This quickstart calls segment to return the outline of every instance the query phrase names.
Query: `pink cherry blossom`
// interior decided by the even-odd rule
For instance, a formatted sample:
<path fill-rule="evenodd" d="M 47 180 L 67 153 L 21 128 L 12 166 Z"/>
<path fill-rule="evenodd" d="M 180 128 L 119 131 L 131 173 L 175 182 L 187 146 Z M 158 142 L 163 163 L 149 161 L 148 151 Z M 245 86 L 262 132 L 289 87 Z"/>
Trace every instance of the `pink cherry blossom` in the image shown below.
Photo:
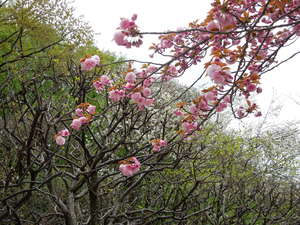
<path fill-rule="evenodd" d="M 247 87 L 250 83 L 251 81 L 251 79 L 250 78 L 247 78 L 244 83 Z"/>
<path fill-rule="evenodd" d="M 244 113 L 240 110 L 238 110 L 237 113 L 239 118 L 240 118 L 244 117 Z"/>
<path fill-rule="evenodd" d="M 86 59 L 83 63 L 82 61 L 81 65 L 83 69 L 83 70 L 88 71 L 89 71 L 94 67 L 97 65 L 97 61 L 93 58 L 88 58 L 90 59 Z"/>
<path fill-rule="evenodd" d="M 120 27 L 121 29 L 126 30 L 129 26 L 130 20 L 126 18 L 125 18 L 123 19 L 122 19 L 120 23 Z"/>
<path fill-rule="evenodd" d="M 132 18 L 130 19 L 133 21 L 137 20 L 137 14 L 133 14 Z"/>
<path fill-rule="evenodd" d="M 230 97 L 231 96 L 226 95 L 224 98 L 224 102 L 229 103 L 231 102 Z"/>
<path fill-rule="evenodd" d="M 272 13 L 268 13 L 268 17 L 272 19 L 274 21 L 275 21 L 279 18 L 280 14 L 280 10 L 278 9 Z"/>
<path fill-rule="evenodd" d="M 109 98 L 113 100 L 114 101 L 119 101 L 121 97 L 118 90 L 113 90 L 109 92 Z"/>
<path fill-rule="evenodd" d="M 230 69 L 226 69 L 228 70 L 223 70 L 223 74 L 226 81 L 230 81 L 234 78 L 231 76 L 231 72 Z"/>
<path fill-rule="evenodd" d="M 191 113 L 192 114 L 195 116 L 198 116 L 198 110 L 195 105 L 191 105 L 189 108 L 189 110 Z"/>
<path fill-rule="evenodd" d="M 142 111 L 144 110 L 144 105 L 138 104 L 139 109 Z"/>
<path fill-rule="evenodd" d="M 200 109 L 205 109 L 207 107 L 207 103 L 205 101 L 201 101 L 198 106 Z"/>
<path fill-rule="evenodd" d="M 133 100 L 138 102 L 140 99 L 142 97 L 140 92 L 136 92 L 132 94 L 131 97 Z"/>
<path fill-rule="evenodd" d="M 121 32 L 116 32 L 114 35 L 114 39 L 117 45 L 122 46 L 124 42 L 124 34 Z"/>
<path fill-rule="evenodd" d="M 121 164 L 119 167 L 120 171 L 122 172 L 124 176 L 129 176 L 133 174 L 130 166 L 129 165 L 131 164 Z"/>
<path fill-rule="evenodd" d="M 261 93 L 262 92 L 262 88 L 260 87 L 259 86 L 256 90 L 257 93 Z"/>
<path fill-rule="evenodd" d="M 97 81 L 93 83 L 94 86 L 97 91 L 103 91 L 104 87 L 103 89 L 104 83 L 103 82 Z"/>
<path fill-rule="evenodd" d="M 126 83 L 128 84 L 122 86 L 123 90 L 127 91 L 132 89 L 135 85 L 130 83 Z"/>
<path fill-rule="evenodd" d="M 227 104 L 223 102 L 220 102 L 218 106 L 216 107 L 216 111 L 219 112 L 223 111 L 227 106 Z"/>
<path fill-rule="evenodd" d="M 118 93 L 120 97 L 121 98 L 125 97 L 125 92 L 123 90 L 119 90 Z"/>
<path fill-rule="evenodd" d="M 256 90 L 256 85 L 252 83 L 248 85 L 247 90 L 247 91 L 252 92 Z"/>
<path fill-rule="evenodd" d="M 58 136 L 56 139 L 56 143 L 59 145 L 64 145 L 65 143 L 65 138 L 61 137 L 63 136 Z"/>
<path fill-rule="evenodd" d="M 128 42 L 128 40 L 124 39 L 123 44 L 121 44 L 127 48 L 131 48 L 131 44 L 132 43 Z"/>
<path fill-rule="evenodd" d="M 172 74 L 174 75 L 172 76 L 177 76 L 178 72 L 175 66 L 174 65 L 170 65 L 168 69 L 168 72 Z"/>
<path fill-rule="evenodd" d="M 84 117 L 80 117 L 79 120 L 81 123 L 81 124 L 88 123 L 88 122 L 87 118 L 83 116 Z"/>
<path fill-rule="evenodd" d="M 258 117 L 262 116 L 262 113 L 259 111 L 253 116 Z"/>
<path fill-rule="evenodd" d="M 124 33 L 125 36 L 130 36 L 131 34 L 132 33 L 128 30 L 124 31 Z"/>
<path fill-rule="evenodd" d="M 135 22 L 134 21 L 130 21 L 128 27 L 134 29 L 135 25 Z"/>
<path fill-rule="evenodd" d="M 132 72 L 130 72 L 126 74 L 125 81 L 129 83 L 135 83 L 136 81 L 136 75 Z"/>
<path fill-rule="evenodd" d="M 155 152 L 159 152 L 161 150 L 161 146 L 167 146 L 167 140 L 157 139 L 159 140 L 152 140 L 152 143 L 153 149 Z"/>
<path fill-rule="evenodd" d="M 225 26 L 234 25 L 236 24 L 236 19 L 231 15 L 227 13 L 223 14 L 223 13 L 218 12 L 216 13 L 215 14 L 214 19 L 216 19 L 218 21 L 222 28 Z"/>
<path fill-rule="evenodd" d="M 159 152 L 160 150 L 160 146 L 159 146 L 156 144 L 152 143 L 153 147 L 153 149 L 155 152 Z"/>
<path fill-rule="evenodd" d="M 87 111 L 89 114 L 93 114 L 95 112 L 96 106 L 90 105 L 87 110 Z"/>
<path fill-rule="evenodd" d="M 154 103 L 155 103 L 155 99 L 151 98 L 153 99 L 146 99 L 145 104 L 144 102 L 145 106 L 147 106 L 148 107 Z"/>
<path fill-rule="evenodd" d="M 162 39 L 161 42 L 161 48 L 166 49 L 167 48 L 171 48 L 173 46 L 173 42 L 171 40 L 167 39 Z"/>
<path fill-rule="evenodd" d="M 100 79 L 102 83 L 106 83 L 107 85 L 111 85 L 110 79 L 105 75 L 103 75 L 103 77 L 102 75 Z"/>
<path fill-rule="evenodd" d="M 130 161 L 134 162 L 133 163 L 129 163 L 125 164 L 127 163 L 120 164 L 119 168 L 121 172 L 122 172 L 124 176 L 130 176 L 135 173 L 140 169 L 141 165 L 139 161 L 134 157 L 132 157 Z"/>
<path fill-rule="evenodd" d="M 62 137 L 67 136 L 69 136 L 69 132 L 68 129 L 64 129 L 66 130 L 62 130 L 55 136 L 56 142 L 58 145 L 64 145 L 65 143 L 65 139 Z"/>
<path fill-rule="evenodd" d="M 184 115 L 182 114 L 184 113 L 180 111 L 176 109 L 176 110 L 173 111 L 175 115 L 180 116 Z"/>
<path fill-rule="evenodd" d="M 136 41 L 132 43 L 132 46 L 134 46 L 138 48 L 143 44 L 143 42 L 140 38 L 136 43 Z"/>
<path fill-rule="evenodd" d="M 224 76 L 220 73 L 219 72 L 215 72 L 211 77 L 211 80 L 215 83 L 220 85 L 224 85 L 226 84 Z"/>
<path fill-rule="evenodd" d="M 209 77 L 211 77 L 217 72 L 218 74 L 221 70 L 222 73 L 221 67 L 220 66 L 215 64 L 211 64 L 207 69 L 207 73 Z"/>
<path fill-rule="evenodd" d="M 149 87 L 152 82 L 151 77 L 149 77 L 145 80 L 144 80 L 143 84 L 144 82 L 144 87 Z"/>
<path fill-rule="evenodd" d="M 143 105 L 145 105 L 146 99 L 147 98 L 142 97 L 138 99 L 137 102 L 138 104 L 142 106 Z"/>
<path fill-rule="evenodd" d="M 69 136 L 69 133 L 68 129 L 63 130 L 61 132 L 61 136 Z"/>
<path fill-rule="evenodd" d="M 83 115 L 83 110 L 79 108 L 77 108 L 76 111 L 76 113 L 78 117 L 82 117 Z"/>
<path fill-rule="evenodd" d="M 207 71 L 209 76 L 214 83 L 221 85 L 226 85 L 229 83 L 225 81 L 231 81 L 233 77 L 229 74 L 231 73 L 229 69 L 227 70 L 222 71 L 220 66 L 219 66 L 215 64 L 211 64 L 213 65 L 209 66 Z"/>
<path fill-rule="evenodd" d="M 211 48 L 211 52 L 217 51 L 219 48 L 216 46 L 218 45 L 214 46 Z"/>
<path fill-rule="evenodd" d="M 131 160 L 135 163 L 130 165 L 133 166 L 131 168 L 133 173 L 139 172 L 137 171 L 140 169 L 141 165 L 139 161 L 134 157 L 133 156 Z"/>
<path fill-rule="evenodd" d="M 97 66 L 100 62 L 100 60 L 99 56 L 95 55 L 90 58 L 93 59 L 96 63 Z"/>
<path fill-rule="evenodd" d="M 183 125 L 182 126 L 183 130 L 187 133 L 190 133 L 197 128 L 197 124 L 198 126 L 197 122 L 191 122 L 193 123 L 185 122 L 181 124 Z"/>
<path fill-rule="evenodd" d="M 269 24 L 273 22 L 271 20 L 267 20 L 266 16 L 265 18 L 264 16 L 261 21 L 264 23 Z"/>
<path fill-rule="evenodd" d="M 157 67 L 153 65 L 149 65 L 147 69 L 148 72 L 151 73 L 153 73 L 156 69 L 157 71 Z"/>
<path fill-rule="evenodd" d="M 160 146 L 167 146 L 167 140 L 160 140 Z"/>
<path fill-rule="evenodd" d="M 209 101 L 216 101 L 217 100 L 217 96 L 218 94 L 216 90 L 213 91 L 205 93 L 205 98 Z"/>
<path fill-rule="evenodd" d="M 144 88 L 143 91 L 144 98 L 145 96 L 146 98 L 150 96 L 151 92 L 151 89 L 149 88 Z"/>
<path fill-rule="evenodd" d="M 71 125 L 72 128 L 77 130 L 78 132 L 80 127 L 81 127 L 82 123 L 79 119 L 74 119 Z"/>
<path fill-rule="evenodd" d="M 234 40 L 232 41 L 232 45 L 238 45 L 239 44 L 241 40 L 239 39 Z"/>
<path fill-rule="evenodd" d="M 207 30 L 212 31 L 210 30 L 216 29 L 220 30 L 220 28 L 219 24 L 215 23 L 217 22 L 211 21 L 207 26 Z"/>

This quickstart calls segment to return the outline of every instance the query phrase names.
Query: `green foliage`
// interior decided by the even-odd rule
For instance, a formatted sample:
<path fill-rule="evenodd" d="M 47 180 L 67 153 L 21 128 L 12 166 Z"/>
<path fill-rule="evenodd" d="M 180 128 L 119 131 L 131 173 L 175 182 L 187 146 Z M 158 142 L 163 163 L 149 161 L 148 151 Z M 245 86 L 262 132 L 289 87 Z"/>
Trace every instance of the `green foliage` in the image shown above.
<path fill-rule="evenodd" d="M 70 7 L 65 1 L 61 0 L 57 1 L 51 0 L 40 0 L 36 1 L 30 0 L 15 0 L 4 3 L 0 9 L 0 13 L 2 16 L 0 23 L 0 73 L 8 72 L 12 74 L 17 72 L 33 63 L 34 64 L 44 62 L 48 62 L 49 66 L 49 59 L 58 61 L 64 59 L 64 61 L 70 57 L 74 57 L 74 53 L 86 46 L 93 43 L 94 34 L 89 25 L 80 18 L 73 17 L 74 8 Z M 9 74 L 5 76 L 1 75 L 4 80 Z"/>

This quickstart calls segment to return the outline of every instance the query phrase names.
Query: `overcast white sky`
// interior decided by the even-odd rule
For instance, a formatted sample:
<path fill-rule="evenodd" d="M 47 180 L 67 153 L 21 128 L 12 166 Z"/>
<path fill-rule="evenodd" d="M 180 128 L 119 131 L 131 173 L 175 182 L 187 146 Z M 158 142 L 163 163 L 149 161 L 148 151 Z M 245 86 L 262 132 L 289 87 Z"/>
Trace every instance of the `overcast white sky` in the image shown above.
<path fill-rule="evenodd" d="M 124 17 L 131 18 L 133 13 L 137 13 L 138 17 L 136 23 L 142 32 L 159 31 L 174 30 L 180 27 L 186 27 L 188 23 L 197 19 L 204 20 L 211 7 L 210 5 L 212 1 L 206 0 L 187 0 L 183 1 L 163 0 L 153 0 L 149 1 L 133 0 L 115 0 L 111 1 L 93 0 L 76 0 L 74 6 L 77 8 L 76 13 L 84 15 L 86 21 L 89 21 L 94 31 L 101 34 L 96 37 L 97 43 L 99 48 L 126 55 L 130 59 L 135 59 L 145 61 L 157 60 L 157 58 L 151 59 L 149 57 L 150 52 L 148 49 L 151 43 L 159 41 L 156 36 L 145 36 L 143 39 L 144 44 L 139 48 L 126 49 L 125 47 L 117 46 L 112 40 L 120 21 L 120 17 Z M 269 73 L 264 75 L 261 80 L 263 90 L 262 94 L 258 95 L 258 103 L 261 107 L 263 114 L 265 109 L 262 105 L 267 105 L 272 95 L 273 87 L 279 94 L 292 96 L 300 101 L 300 91 L 299 87 L 300 81 L 300 73 L 299 68 L 300 60 L 300 56 L 296 56 L 291 60 L 278 68 Z M 291 99 L 287 98 L 283 109 L 281 118 L 293 119 L 296 118 L 300 119 L 300 105 L 295 104 Z M 197 74 L 201 74 L 203 67 L 199 66 L 187 73 L 182 81 L 190 85 L 197 76 Z M 285 55 L 289 55 L 296 50 L 300 50 L 300 39 L 298 42 L 293 44 L 282 53 L 278 58 L 284 59 Z"/>

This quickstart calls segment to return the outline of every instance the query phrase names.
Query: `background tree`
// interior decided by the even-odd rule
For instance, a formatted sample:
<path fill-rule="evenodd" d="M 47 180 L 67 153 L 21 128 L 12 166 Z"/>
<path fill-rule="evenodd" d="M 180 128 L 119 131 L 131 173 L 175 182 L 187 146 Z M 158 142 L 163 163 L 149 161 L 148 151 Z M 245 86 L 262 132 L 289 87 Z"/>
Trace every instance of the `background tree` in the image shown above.
<path fill-rule="evenodd" d="M 2 16 L 0 24 L 1 29 L 0 46 L 0 69 L 1 77 L 4 78 L 4 72 L 8 71 L 13 72 L 17 71 L 38 58 L 66 58 L 72 56 L 74 51 L 86 45 L 92 44 L 94 36 L 90 26 L 80 18 L 75 18 L 73 14 L 75 9 L 69 6 L 67 2 L 63 0 L 43 0 L 39 1 L 23 0 L 14 0 L 10 1 L 1 1 L 0 10 Z"/>

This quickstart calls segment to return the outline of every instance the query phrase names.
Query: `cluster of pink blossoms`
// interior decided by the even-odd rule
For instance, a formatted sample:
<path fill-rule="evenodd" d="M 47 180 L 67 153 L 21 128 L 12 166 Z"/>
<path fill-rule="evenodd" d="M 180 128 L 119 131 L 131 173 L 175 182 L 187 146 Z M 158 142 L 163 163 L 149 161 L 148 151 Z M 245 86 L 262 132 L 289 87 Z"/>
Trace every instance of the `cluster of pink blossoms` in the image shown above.
<path fill-rule="evenodd" d="M 148 107 L 152 105 L 155 101 L 155 99 L 149 97 L 151 94 L 151 90 L 149 87 L 152 82 L 151 77 L 145 78 L 147 76 L 147 72 L 143 71 L 136 74 L 132 72 L 127 72 L 125 78 L 125 80 L 127 83 L 123 85 L 121 90 L 118 90 L 116 87 L 111 89 L 109 92 L 109 98 L 113 100 L 114 101 L 118 101 L 122 98 L 125 97 L 130 98 L 136 102 L 137 102 L 138 106 L 142 111 L 146 105 L 146 107 Z M 155 71 L 156 67 L 154 65 L 154 67 L 150 65 L 148 68 L 148 73 Z M 140 84 L 136 86 L 137 77 L 144 80 Z"/>
<path fill-rule="evenodd" d="M 274 21 L 280 20 L 284 23 L 295 23 L 296 19 L 300 14 L 300 10 L 296 8 L 300 5 L 298 0 L 283 4 L 281 1 L 282 6 L 286 12 L 290 12 L 296 17 L 292 18 L 285 15 L 280 7 L 273 2 L 268 5 L 266 11 L 256 10 L 260 5 L 254 0 L 247 0 L 243 7 L 235 1 L 229 1 L 223 4 L 218 2 L 213 3 L 214 8 L 209 15 L 205 22 L 200 24 L 196 22 L 190 23 L 189 27 L 195 30 L 191 31 L 187 30 L 184 33 L 182 28 L 177 29 L 177 32 L 160 35 L 160 44 L 154 44 L 150 48 L 156 53 L 163 54 L 168 48 L 174 56 L 175 60 L 175 65 L 185 68 L 197 63 L 206 52 L 206 46 L 211 47 L 211 53 L 213 60 L 207 66 L 207 71 L 208 75 L 213 82 L 221 87 L 215 88 L 216 92 L 223 93 L 230 89 L 234 85 L 239 86 L 238 91 L 247 99 L 253 92 L 261 93 L 262 89 L 259 86 L 258 78 L 249 82 L 250 77 L 255 74 L 259 74 L 262 70 L 261 66 L 266 65 L 264 61 L 260 61 L 268 58 L 272 59 L 270 49 L 279 45 L 283 45 L 292 35 L 300 36 L 300 25 L 295 25 L 291 28 L 280 31 L 275 34 L 262 28 L 258 28 L 249 39 L 249 48 L 245 51 L 250 63 L 247 68 L 250 73 L 245 73 L 242 75 L 236 75 L 238 79 L 233 84 L 233 76 L 228 65 L 239 62 L 244 50 L 239 46 L 235 47 L 243 40 L 242 34 L 238 32 L 240 26 L 236 19 L 239 18 L 246 24 L 252 22 L 256 19 L 262 19 L 262 23 L 270 19 Z M 216 107 L 216 111 L 223 111 L 228 105 L 226 101 L 219 101 Z M 212 91 L 206 94 L 207 100 L 218 101 L 217 94 Z M 254 116 L 260 116 L 262 112 L 257 112 Z M 213 32 L 224 32 L 223 34 L 211 33 Z M 177 109 L 176 114 L 182 114 Z M 260 16 L 263 11 L 265 16 Z M 186 65 L 187 58 L 190 62 Z M 238 82 L 243 82 L 243 87 Z M 190 51 L 186 52 L 189 47 Z M 230 13 L 224 12 L 228 10 Z"/>
<path fill-rule="evenodd" d="M 192 136 L 198 137 L 198 135 L 194 132 L 197 130 L 202 130 L 202 128 L 198 128 L 197 118 L 198 116 L 203 119 L 207 116 L 207 112 L 218 102 L 218 103 L 217 107 L 216 105 L 216 111 L 220 112 L 224 110 L 227 106 L 227 104 L 231 102 L 230 96 L 226 95 L 223 99 L 222 101 L 217 102 L 218 98 L 218 92 L 216 89 L 212 89 L 214 90 L 209 91 L 202 95 L 196 100 L 192 100 L 193 104 L 189 106 L 189 110 L 188 113 L 183 113 L 188 111 L 184 109 L 184 105 L 188 104 L 186 102 L 182 103 L 177 103 L 177 107 L 179 107 L 180 108 L 173 111 L 175 115 L 179 116 L 188 115 L 182 122 L 181 124 L 182 130 L 178 132 L 183 135 L 187 137 L 183 140 L 187 140 L 189 135 L 194 135 Z M 184 112 L 180 111 L 180 109 L 185 111 Z"/>
<path fill-rule="evenodd" d="M 256 85 L 253 83 L 251 83 L 251 79 L 249 78 L 247 78 L 244 83 L 245 87 L 248 87 L 245 89 L 249 92 L 254 92 L 256 89 Z"/>
<path fill-rule="evenodd" d="M 116 85 L 110 88 L 108 92 L 109 94 L 109 98 L 114 101 L 120 101 L 120 99 L 125 97 L 130 98 L 136 102 L 141 110 L 143 110 L 145 106 L 149 106 L 156 101 L 152 98 L 148 98 L 151 94 L 151 89 L 149 88 L 154 78 L 148 77 L 148 73 L 150 74 L 154 72 L 158 68 L 153 65 L 149 65 L 146 72 L 144 69 L 136 74 L 132 72 L 127 72 L 125 78 L 126 84 L 122 85 L 122 89 L 118 89 Z M 105 75 L 104 75 L 99 78 L 97 78 L 93 81 L 93 85 L 97 91 L 104 91 L 104 85 L 111 86 L 111 82 L 109 78 Z M 137 78 L 143 80 L 140 85 L 136 85 Z M 80 123 L 76 119 L 76 125 Z M 74 125 L 76 128 L 75 122 Z M 76 118 L 79 119 L 81 118 Z"/>
<path fill-rule="evenodd" d="M 93 68 L 100 63 L 100 59 L 99 56 L 95 55 L 90 57 L 88 56 L 90 55 L 86 54 L 86 58 L 83 58 L 79 61 L 81 62 L 81 66 L 85 71 L 89 71 Z"/>
<path fill-rule="evenodd" d="M 120 101 L 121 98 L 125 97 L 125 91 L 123 90 L 119 90 L 115 89 L 117 90 L 111 90 L 109 93 L 109 98 L 114 101 Z"/>
<path fill-rule="evenodd" d="M 144 79 L 141 85 L 138 85 L 134 90 L 136 80 L 136 76 L 132 71 L 126 74 L 125 80 L 127 84 L 123 86 L 123 90 L 117 90 L 113 88 L 109 93 L 112 100 L 117 101 L 121 98 L 126 96 L 124 92 L 128 92 L 127 96 L 137 102 L 139 106 L 142 110 L 144 106 L 149 106 L 156 101 L 147 97 L 151 96 L 151 89 L 147 87 L 149 87 L 152 81 L 150 77 L 146 78 L 147 73 L 139 72 L 137 76 Z M 88 103 L 82 103 L 77 106 L 76 113 L 77 116 L 75 116 L 72 122 L 71 127 L 78 131 L 81 126 L 86 123 L 89 123 L 91 118 L 93 114 L 95 114 L 96 107 Z M 135 173 L 140 169 L 141 165 L 138 160 L 134 156 L 127 161 L 125 160 L 121 160 L 119 169 L 123 174 L 125 176 L 129 176 Z M 90 57 L 87 53 L 86 57 L 80 60 L 82 68 L 86 71 L 90 70 L 98 64 L 99 64 L 100 60 L 98 56 L 94 56 Z M 105 75 L 93 80 L 93 85 L 97 91 L 104 91 L 104 85 L 110 86 L 111 82 L 109 78 Z M 59 132 L 55 137 L 55 139 L 58 145 L 65 145 L 65 139 L 64 137 L 69 136 L 69 132 L 67 129 Z M 159 145 L 154 149 L 159 152 L 160 146 L 166 146 L 167 142 L 165 140 L 159 143 Z M 151 64 L 148 68 L 148 73 L 153 73 L 157 68 Z"/>
<path fill-rule="evenodd" d="M 91 117 L 91 115 L 95 113 L 96 106 L 94 106 L 88 103 L 83 103 L 78 106 L 77 105 L 76 113 L 78 117 L 74 117 L 73 121 L 72 122 L 71 127 L 79 131 L 79 128 L 83 125 L 81 124 L 87 123 L 90 121 Z M 62 138 L 69 136 L 69 133 L 68 129 L 64 129 L 66 130 L 62 130 L 56 135 L 55 136 L 56 143 L 59 145 L 64 145 L 65 143 L 65 138 Z"/>
<path fill-rule="evenodd" d="M 245 117 L 246 115 L 245 113 L 249 114 L 250 113 L 254 111 L 255 111 L 257 112 L 253 115 L 256 117 L 258 117 L 262 116 L 261 112 L 256 110 L 258 109 L 258 107 L 255 103 L 251 104 L 250 101 L 247 101 L 248 105 L 248 108 L 246 109 L 243 108 L 245 107 L 241 106 L 240 105 L 239 110 L 237 110 L 238 117 L 241 118 Z"/>
<path fill-rule="evenodd" d="M 97 91 L 103 91 L 104 87 L 104 85 L 110 86 L 111 84 L 110 79 L 105 75 L 101 76 L 100 78 L 96 78 L 93 82 L 93 85 Z"/>
<path fill-rule="evenodd" d="M 226 69 L 222 70 L 221 66 L 217 63 L 219 60 L 219 58 L 216 58 L 215 61 L 215 63 L 210 65 L 207 69 L 207 71 L 208 75 L 215 84 L 222 85 L 228 85 L 228 83 L 232 81 L 233 77 L 231 75 L 230 69 Z"/>
<path fill-rule="evenodd" d="M 155 152 L 159 152 L 161 148 L 161 146 L 167 146 L 167 140 L 162 140 L 161 138 L 159 139 L 155 140 L 157 139 L 152 140 L 153 149 Z"/>
<path fill-rule="evenodd" d="M 148 107 L 151 106 L 155 101 L 156 100 L 152 98 L 148 98 L 151 93 L 151 89 L 147 88 L 145 88 L 139 85 L 139 86 L 132 91 L 132 92 L 127 95 L 128 98 L 130 98 L 136 102 L 137 102 L 138 106 L 141 109 L 139 110 L 143 110 L 145 105 L 146 106 Z"/>
<path fill-rule="evenodd" d="M 83 124 L 88 123 L 89 123 L 90 119 L 91 119 L 91 115 L 95 114 L 96 112 L 95 113 L 96 106 L 94 106 L 88 103 L 82 103 L 78 106 L 77 107 L 76 112 L 77 116 L 75 116 L 72 122 L 71 127 L 76 130 L 79 131 L 79 129 Z"/>
<path fill-rule="evenodd" d="M 141 39 L 143 37 L 139 33 L 138 27 L 136 26 L 135 22 L 137 18 L 137 14 L 133 14 L 133 15 L 130 21 L 128 18 L 122 18 L 120 23 L 120 27 L 117 29 L 121 29 L 121 31 L 116 32 L 114 35 L 114 39 L 117 45 L 121 46 L 125 46 L 127 48 L 131 48 L 131 46 L 138 47 L 143 43 Z M 131 37 L 131 40 L 129 40 L 129 37 Z"/>
<path fill-rule="evenodd" d="M 151 106 L 155 101 L 155 99 L 151 98 L 147 98 L 149 97 L 151 93 L 151 89 L 146 87 L 145 89 L 143 86 L 139 85 L 132 91 L 129 91 L 136 85 L 128 83 L 127 84 L 122 86 L 123 90 L 114 89 L 109 92 L 109 98 L 113 100 L 114 101 L 118 101 L 122 98 L 125 97 L 130 98 L 136 102 L 137 102 L 138 106 L 142 111 L 146 105 L 148 107 Z M 125 92 L 129 92 L 126 96 Z"/>
<path fill-rule="evenodd" d="M 196 129 L 197 129 L 198 123 L 196 122 L 183 122 L 185 123 L 181 123 L 183 124 L 181 125 L 183 129 L 186 133 L 187 134 L 185 135 L 190 134 Z"/>
<path fill-rule="evenodd" d="M 205 118 L 213 110 L 220 112 L 224 110 L 231 102 L 230 96 L 235 96 L 236 91 L 245 96 L 247 101 L 248 107 L 240 107 L 236 112 L 240 118 L 245 116 L 250 113 L 255 112 L 255 116 L 261 116 L 261 112 L 257 111 L 258 107 L 255 103 L 251 103 L 247 98 L 255 92 L 261 94 L 262 90 L 259 86 L 259 81 L 258 74 L 271 64 L 274 59 L 274 49 L 285 44 L 293 36 L 300 36 L 300 25 L 298 24 L 300 12 L 299 6 L 300 4 L 299 0 L 285 1 L 278 0 L 272 1 L 256 0 L 245 0 L 237 1 L 233 0 L 223 1 L 224 2 L 216 1 L 212 4 L 213 8 L 206 19 L 203 23 L 194 22 L 189 25 L 190 30 L 183 31 L 181 27 L 174 33 L 169 32 L 160 36 L 160 43 L 152 46 L 154 53 L 162 54 L 168 49 L 172 50 L 174 66 L 182 68 L 170 70 L 166 69 L 162 72 L 164 81 L 168 81 L 192 65 L 198 63 L 207 53 L 207 49 L 210 48 L 213 59 L 206 65 L 207 73 L 211 80 L 216 85 L 205 90 L 203 95 L 186 109 L 183 106 L 173 112 L 178 116 L 188 115 L 181 123 L 182 129 L 182 133 L 189 135 L 199 127 L 196 117 Z M 115 99 L 119 100 L 123 96 L 131 97 L 138 102 L 143 96 L 143 85 L 137 87 L 132 84 L 135 82 L 135 76 L 131 73 L 126 80 L 128 82 L 122 90 L 114 90 Z M 127 19 L 122 19 L 120 26 L 123 31 L 115 34 L 115 40 L 118 45 L 131 46 L 124 37 L 130 37 L 131 33 L 126 32 L 131 21 Z M 234 80 L 228 65 L 239 63 L 240 68 L 234 73 L 235 78 Z M 253 27 L 249 35 L 244 32 L 244 27 Z M 272 24 L 276 29 L 271 29 L 263 24 Z M 287 22 L 287 29 L 280 30 L 285 24 Z M 245 40 L 247 43 L 240 46 L 238 45 Z M 126 95 L 127 90 L 131 93 Z M 148 74 L 144 70 L 143 74 Z M 149 55 L 152 59 L 153 54 Z"/>
<path fill-rule="evenodd" d="M 130 176 L 135 173 L 138 172 L 141 166 L 140 162 L 134 157 L 133 157 L 128 160 L 123 160 L 119 162 L 120 166 L 119 167 L 120 170 L 124 176 Z"/>
<path fill-rule="evenodd" d="M 174 65 L 170 65 L 169 64 L 168 69 L 166 72 L 164 71 L 161 73 L 163 74 L 162 77 L 165 82 L 169 81 L 178 76 L 178 72 L 175 66 Z"/>
<path fill-rule="evenodd" d="M 65 130 L 62 130 L 56 135 L 55 136 L 56 143 L 59 145 L 64 145 L 65 143 L 65 138 L 62 137 L 66 137 L 69 136 L 69 132 L 66 128 Z"/>

